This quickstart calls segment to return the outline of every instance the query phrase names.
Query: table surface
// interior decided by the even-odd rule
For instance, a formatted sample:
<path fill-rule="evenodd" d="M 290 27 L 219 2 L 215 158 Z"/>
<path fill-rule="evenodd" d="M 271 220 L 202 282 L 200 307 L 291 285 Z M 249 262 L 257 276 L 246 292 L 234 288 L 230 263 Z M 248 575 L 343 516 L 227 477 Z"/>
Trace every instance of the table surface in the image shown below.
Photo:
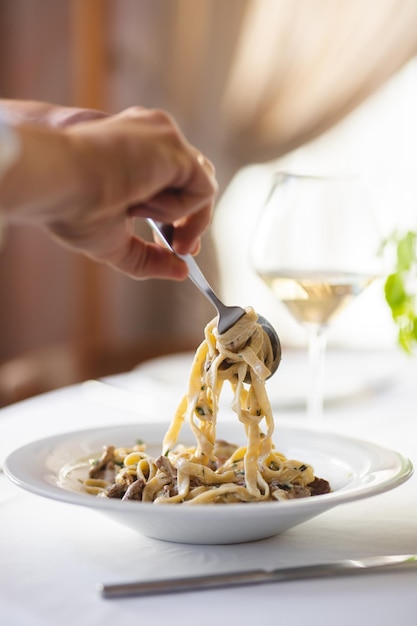
<path fill-rule="evenodd" d="M 247 544 L 216 546 L 174 544 L 146 538 L 86 509 L 45 499 L 19 489 L 0 473 L 0 622 L 6 626 L 104 625 L 149 618 L 161 618 L 176 623 L 196 618 L 200 626 L 221 622 L 250 624 L 261 615 L 275 614 L 280 622 L 347 625 L 353 623 L 383 626 L 394 623 L 412 624 L 417 622 L 417 571 L 375 574 L 357 577 L 293 582 L 152 597 L 103 600 L 95 588 L 98 582 L 119 582 L 260 568 L 275 568 L 385 554 L 417 554 L 417 474 L 396 489 L 365 500 L 343 505 L 276 537 Z M 137 406 L 153 405 L 144 396 L 148 381 L 140 380 L 140 373 L 111 377 L 109 382 L 120 387 L 137 382 L 137 388 L 130 392 L 108 393 L 110 388 L 85 384 L 64 388 L 8 407 L 0 411 L 0 465 L 8 453 L 27 442 L 64 431 L 118 423 L 149 421 L 149 414 L 138 415 Z M 323 429 L 362 438 L 399 451 L 417 464 L 417 359 L 399 359 L 394 375 L 380 385 L 326 406 Z M 306 419 L 302 406 L 276 408 L 277 430 L 280 420 L 299 425 Z M 369 375 L 378 356 L 369 359 L 358 353 L 356 371 Z"/>

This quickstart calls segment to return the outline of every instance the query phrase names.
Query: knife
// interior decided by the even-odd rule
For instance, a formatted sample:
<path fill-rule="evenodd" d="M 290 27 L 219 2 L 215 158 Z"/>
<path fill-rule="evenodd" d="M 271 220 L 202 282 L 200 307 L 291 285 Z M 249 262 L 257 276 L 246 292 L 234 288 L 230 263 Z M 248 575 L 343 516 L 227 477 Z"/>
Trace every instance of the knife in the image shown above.
<path fill-rule="evenodd" d="M 356 560 L 347 559 L 334 562 L 268 570 L 261 569 L 248 571 L 214 574 L 199 576 L 114 584 L 99 583 L 97 588 L 103 598 L 107 599 L 134 596 L 144 596 L 225 588 L 257 584 L 274 583 L 317 578 L 392 571 L 397 570 L 412 570 L 417 571 L 417 555 L 392 555 L 384 556 L 368 557 Z"/>

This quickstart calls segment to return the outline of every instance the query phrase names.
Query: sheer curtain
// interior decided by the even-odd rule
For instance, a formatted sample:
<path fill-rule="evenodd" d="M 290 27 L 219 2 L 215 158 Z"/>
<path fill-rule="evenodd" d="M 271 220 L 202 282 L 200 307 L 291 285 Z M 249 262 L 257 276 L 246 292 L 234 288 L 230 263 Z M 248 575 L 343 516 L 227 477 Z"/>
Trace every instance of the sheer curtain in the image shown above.
<path fill-rule="evenodd" d="M 168 106 L 194 141 L 208 151 L 217 165 L 222 188 L 236 170 L 244 164 L 278 157 L 319 135 L 332 126 L 363 101 L 400 68 L 417 52 L 417 3 L 413 0 L 244 0 L 158 0 L 123 0 L 112 4 L 114 18 L 111 47 L 114 61 L 110 92 L 113 106 L 139 100 L 146 105 Z"/>
<path fill-rule="evenodd" d="M 252 0 L 248 4 L 230 67 L 230 71 L 222 102 L 223 125 L 227 130 L 226 150 L 242 163 L 277 157 L 323 133 L 362 102 L 401 67 L 417 50 L 417 4 L 411 0 L 400 1 L 392 0 L 292 0 Z"/>

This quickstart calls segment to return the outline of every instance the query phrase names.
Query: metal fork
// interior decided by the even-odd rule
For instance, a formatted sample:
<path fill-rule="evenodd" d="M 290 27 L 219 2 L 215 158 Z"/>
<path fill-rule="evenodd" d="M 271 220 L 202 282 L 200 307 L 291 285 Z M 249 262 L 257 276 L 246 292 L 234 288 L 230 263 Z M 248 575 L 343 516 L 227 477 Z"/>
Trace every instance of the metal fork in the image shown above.
<path fill-rule="evenodd" d="M 194 259 L 190 254 L 186 255 L 180 255 L 176 253 L 172 246 L 173 225 L 169 224 L 165 224 L 147 217 L 147 221 L 152 230 L 163 243 L 175 254 L 186 262 L 189 270 L 189 277 L 197 287 L 213 305 L 218 313 L 218 330 L 221 335 L 231 328 L 246 312 L 243 308 L 236 306 L 227 306 L 220 300 L 211 287 Z M 277 370 L 281 359 L 281 347 L 278 335 L 270 323 L 263 316 L 258 316 L 258 321 L 266 332 L 270 339 L 272 347 L 274 359 L 272 366 L 270 367 L 271 375 Z"/>
<path fill-rule="evenodd" d="M 173 226 L 169 224 L 164 224 L 148 218 L 147 221 L 150 227 L 171 251 L 186 262 L 189 270 L 189 277 L 191 280 L 213 305 L 217 311 L 219 316 L 218 327 L 219 333 L 222 334 L 232 327 L 245 313 L 244 309 L 237 306 L 227 306 L 221 301 L 213 290 L 194 259 L 190 254 L 184 255 L 180 255 L 175 252 L 171 244 L 173 232 Z"/>

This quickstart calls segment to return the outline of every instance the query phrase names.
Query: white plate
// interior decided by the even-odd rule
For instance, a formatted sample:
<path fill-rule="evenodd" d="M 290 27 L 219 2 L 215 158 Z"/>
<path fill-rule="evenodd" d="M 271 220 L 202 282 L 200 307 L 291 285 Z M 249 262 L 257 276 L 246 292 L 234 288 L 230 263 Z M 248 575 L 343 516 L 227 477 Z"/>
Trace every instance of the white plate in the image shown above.
<path fill-rule="evenodd" d="M 130 446 L 139 438 L 148 442 L 150 454 L 158 455 L 167 425 L 159 423 L 104 427 L 61 434 L 30 443 L 11 453 L 6 460 L 4 470 L 7 476 L 19 486 L 38 495 L 72 504 L 84 506 L 104 514 L 116 521 L 149 537 L 168 541 L 199 544 L 222 544 L 244 542 L 270 537 L 317 516 L 335 506 L 378 494 L 398 486 L 412 475 L 412 462 L 395 452 L 370 443 L 334 434 L 290 428 L 281 426 L 274 438 L 277 448 L 287 456 L 313 465 L 316 475 L 330 481 L 333 492 L 325 495 L 281 502 L 210 505 L 164 505 L 100 498 L 76 491 L 71 491 L 60 486 L 60 471 L 67 463 L 100 452 L 102 445 Z M 224 424 L 218 426 L 218 435 L 236 443 L 244 443 L 244 435 L 240 424 Z M 195 441 L 185 425 L 179 439 L 184 443 Z"/>

